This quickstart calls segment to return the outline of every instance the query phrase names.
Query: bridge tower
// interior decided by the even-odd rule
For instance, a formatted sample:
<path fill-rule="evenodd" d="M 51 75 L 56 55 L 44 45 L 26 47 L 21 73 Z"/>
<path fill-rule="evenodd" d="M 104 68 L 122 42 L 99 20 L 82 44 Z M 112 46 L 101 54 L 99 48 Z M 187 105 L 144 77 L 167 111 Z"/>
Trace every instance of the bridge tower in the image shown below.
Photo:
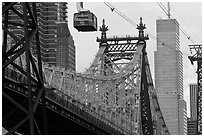
<path fill-rule="evenodd" d="M 28 132 L 24 134 L 46 134 L 46 118 L 45 99 L 44 86 L 42 70 L 41 54 L 40 49 L 38 29 L 37 24 L 36 3 L 28 3 L 6 2 L 3 3 L 2 12 L 3 45 L 2 48 L 2 74 L 3 76 L 2 81 L 3 85 L 2 88 L 3 102 L 3 106 L 9 104 L 14 105 L 16 109 L 10 110 L 10 114 L 3 115 L 2 120 L 2 126 L 8 130 L 7 134 L 21 133 L 20 129 L 26 128 Z M 14 86 L 17 85 L 21 87 L 26 91 L 27 95 L 25 100 L 17 101 L 16 98 L 12 97 L 12 89 L 8 88 L 10 86 Z M 35 113 L 40 101 L 42 104 L 42 122 L 44 119 L 44 131 L 40 131 L 39 128 L 38 121 L 35 120 Z M 34 58 L 31 52 L 31 41 L 35 40 L 37 51 L 37 58 Z M 19 82 L 15 82 L 8 78 L 8 74 Z M 19 30 L 23 35 L 16 34 L 16 30 Z M 13 116 L 17 114 L 18 119 L 13 119 Z M 18 75 L 20 72 L 22 76 Z M 4 114 L 4 108 L 2 112 Z M 12 128 L 9 126 L 12 125 Z M 9 109 L 8 107 L 5 109 Z"/>
<path fill-rule="evenodd" d="M 138 45 L 135 43 L 139 43 L 143 44 L 144 46 L 142 50 L 142 56 L 141 65 L 142 63 L 141 70 L 141 75 L 140 96 L 140 116 L 141 124 L 140 122 L 141 129 L 137 129 L 142 133 L 139 134 L 153 134 L 153 127 L 151 110 L 148 89 L 148 85 L 146 71 L 146 65 L 145 56 L 147 55 L 146 50 L 146 40 L 149 40 L 148 36 L 144 36 L 144 32 L 145 26 L 142 22 L 142 18 L 140 18 L 140 22 L 138 26 L 137 24 L 137 29 L 139 30 L 139 34 L 140 35 L 131 37 L 131 36 L 120 37 L 116 36 L 111 38 L 107 38 L 106 33 L 107 30 L 108 32 L 108 28 L 105 24 L 105 20 L 103 20 L 103 23 L 101 28 L 100 26 L 101 35 L 101 39 L 97 38 L 97 42 L 99 42 L 100 47 L 104 46 L 105 48 L 104 55 L 105 53 L 107 58 L 106 58 L 103 65 L 103 73 L 106 75 L 110 75 L 111 72 L 109 72 L 108 68 L 112 68 L 112 71 L 115 71 L 111 62 L 115 62 L 115 65 L 120 66 L 118 61 L 125 60 L 132 60 L 133 56 L 132 52 L 134 52 Z M 138 42 L 134 43 L 136 40 Z"/>
<path fill-rule="evenodd" d="M 102 77 L 104 76 L 108 77 L 115 76 L 121 77 L 121 81 L 119 82 L 113 78 L 111 79 L 114 81 L 112 86 L 116 86 L 117 89 L 114 94 L 112 93 L 114 89 L 104 91 L 107 98 L 101 101 L 103 102 L 98 104 L 106 104 L 109 108 L 112 104 L 112 108 L 115 108 L 116 112 L 119 107 L 123 112 L 124 110 L 128 118 L 129 116 L 132 121 L 130 121 L 137 125 L 131 127 L 132 134 L 169 134 L 168 130 L 165 123 L 157 101 L 156 92 L 154 91 L 153 84 L 150 72 L 148 60 L 146 50 L 146 40 L 149 40 L 148 36 L 145 36 L 144 33 L 145 26 L 142 22 L 142 18 L 140 18 L 140 22 L 137 28 L 139 31 L 139 36 L 132 36 L 128 35 L 124 36 L 117 36 L 107 37 L 108 26 L 105 25 L 105 20 L 103 20 L 103 23 L 99 30 L 101 31 L 101 38 L 97 38 L 97 42 L 99 42 L 99 50 L 97 54 L 95 59 L 90 67 L 86 72 L 86 74 Z M 109 100 L 110 96 L 115 96 L 113 103 Z M 133 117 L 136 119 L 132 120 L 131 118 Z M 109 84 L 104 82 L 104 85 Z M 117 100 L 122 100 L 121 102 Z"/>
<path fill-rule="evenodd" d="M 145 26 L 142 22 L 142 18 L 140 18 L 140 22 L 137 28 L 139 31 L 139 35 L 133 36 L 128 35 L 124 36 L 116 36 L 108 37 L 106 33 L 108 30 L 104 20 L 101 28 L 100 26 L 101 38 L 97 38 L 97 42 L 99 42 L 99 49 L 90 67 L 83 73 L 77 73 L 52 66 L 44 66 L 45 81 L 48 86 L 56 89 L 56 93 L 67 95 L 74 100 L 78 101 L 85 106 L 89 108 L 91 113 L 96 114 L 96 117 L 98 117 L 113 129 L 120 131 L 121 134 L 129 134 L 127 135 L 136 134 L 170 134 L 164 120 L 158 101 L 154 87 L 151 74 L 146 51 L 146 42 L 149 38 L 144 33 Z M 117 133 L 110 131 L 111 135 Z M 107 132 L 111 129 L 106 127 Z M 96 124 L 97 126 L 101 127 L 101 124 Z"/>
<path fill-rule="evenodd" d="M 195 54 L 192 56 L 190 56 L 188 57 L 192 64 L 193 66 L 193 62 L 196 61 L 197 61 L 197 89 L 196 101 L 197 111 L 197 117 L 196 121 L 197 123 L 196 130 L 196 134 L 202 134 L 202 45 L 200 44 L 196 44 L 198 45 L 189 45 L 191 52 L 193 49 Z"/>

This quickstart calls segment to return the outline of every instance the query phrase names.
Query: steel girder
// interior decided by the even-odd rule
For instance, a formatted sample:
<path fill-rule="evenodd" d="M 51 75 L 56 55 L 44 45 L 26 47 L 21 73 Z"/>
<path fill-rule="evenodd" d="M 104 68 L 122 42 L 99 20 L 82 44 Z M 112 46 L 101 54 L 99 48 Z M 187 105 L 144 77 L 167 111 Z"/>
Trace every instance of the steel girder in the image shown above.
<path fill-rule="evenodd" d="M 192 56 L 187 57 L 189 58 L 192 64 L 193 64 L 194 61 L 197 61 L 197 73 L 196 71 L 197 75 L 197 93 L 196 98 L 197 98 L 196 102 L 197 110 L 197 122 L 196 133 L 198 134 L 202 134 L 202 45 L 200 44 L 201 45 L 197 44 L 199 45 L 189 45 L 191 52 L 193 49 L 195 54 Z"/>
<path fill-rule="evenodd" d="M 153 135 L 153 128 L 152 117 L 150 103 L 150 97 L 148 91 L 148 85 L 146 69 L 147 62 L 145 61 L 145 57 L 147 53 L 146 54 L 146 50 L 147 49 L 143 48 L 142 53 L 142 67 L 141 78 L 140 95 L 140 102 L 141 106 L 140 107 L 141 119 L 141 123 L 143 134 L 147 135 L 150 134 L 148 135 Z M 146 47 L 146 42 L 145 44 L 144 42 L 145 46 L 143 47 Z"/>
<path fill-rule="evenodd" d="M 37 27 L 37 22 L 36 3 L 20 3 L 4 2 L 2 10 L 2 22 L 3 36 L 2 61 L 3 85 L 4 83 L 5 75 L 5 71 L 9 68 L 19 72 L 25 76 L 24 83 L 15 83 L 25 87 L 28 91 L 28 95 L 26 100 L 22 101 L 22 103 L 16 102 L 14 97 L 8 95 L 6 90 L 3 86 L 3 97 L 13 102 L 17 109 L 15 110 L 22 110 L 22 113 L 26 114 L 24 118 L 18 122 L 13 124 L 13 125 L 6 134 L 12 134 L 19 131 L 18 129 L 24 124 L 28 124 L 27 127 L 29 127 L 29 134 L 40 134 L 34 129 L 38 129 L 38 125 L 35 121 L 35 117 L 34 115 L 38 105 L 40 99 L 45 100 L 44 85 L 43 79 L 41 57 L 40 53 L 39 37 Z M 36 41 L 37 53 L 37 59 L 33 57 L 33 56 L 30 50 L 31 48 L 31 43 L 34 37 Z M 43 114 L 45 130 L 40 132 L 46 134 L 46 115 L 45 107 L 43 107 Z M 9 117 L 3 118 L 3 123 L 3 127 Z M 12 115 L 15 111 L 10 111 L 12 112 L 8 115 Z M 25 108 L 24 105 L 26 103 L 28 104 Z M 35 101 L 31 100 L 35 97 Z"/>
<path fill-rule="evenodd" d="M 56 94 L 66 94 L 86 105 L 102 116 L 106 118 L 106 122 L 110 121 L 111 122 L 110 126 L 116 126 L 118 130 L 122 129 L 121 133 L 128 134 L 169 134 L 168 129 L 166 125 L 159 106 L 156 93 L 153 84 L 146 52 L 145 50 L 147 37 L 144 36 L 140 30 L 140 37 L 129 37 L 127 42 L 127 38 L 113 39 L 109 40 L 106 36 L 107 26 L 105 26 L 105 21 L 102 22 L 104 23 L 100 29 L 102 33 L 101 39 L 98 39 L 100 47 L 98 52 L 91 66 L 83 74 L 47 65 L 44 66 L 44 73 L 47 86 L 56 89 Z M 123 42 L 126 41 L 126 44 Z M 111 44 L 115 43 L 115 45 Z"/>
<path fill-rule="evenodd" d="M 150 105 L 152 117 L 152 123 L 154 135 L 168 135 L 170 134 L 167 126 L 164 119 L 163 115 L 161 111 L 157 97 L 157 94 L 154 87 L 152 78 L 147 55 L 146 53 L 144 58 L 145 62 L 145 67 L 146 65 L 145 69 L 146 73 L 148 90 L 150 99 Z"/>
<path fill-rule="evenodd" d="M 112 124 L 108 124 L 114 128 L 115 124 L 118 131 L 122 129 L 121 133 L 128 134 L 138 134 L 139 130 L 138 126 L 140 121 L 139 116 L 139 98 L 140 85 L 137 83 L 140 83 L 141 69 L 140 70 L 141 62 L 141 51 L 143 46 L 141 44 L 138 49 L 133 58 L 126 66 L 120 69 L 118 73 L 115 70 L 111 71 L 111 67 L 105 70 L 108 75 L 104 75 L 104 73 L 99 72 L 104 72 L 104 68 L 102 71 L 101 65 L 103 68 L 103 62 L 99 61 L 95 68 L 90 72 L 96 72 L 93 74 L 80 74 L 54 67 L 44 66 L 44 70 L 45 76 L 46 81 L 49 86 L 67 94 L 76 100 L 77 100 L 93 109 L 96 112 L 107 119 L 107 121 L 111 121 Z M 103 57 L 99 58 L 103 60 Z M 116 65 L 115 63 L 111 66 Z"/>
<path fill-rule="evenodd" d="M 197 123 L 198 121 L 197 126 L 198 124 L 197 129 L 197 134 L 202 134 L 202 61 L 198 61 L 197 64 L 197 68 L 198 66 L 197 71 L 197 80 L 198 86 L 197 101 Z"/>

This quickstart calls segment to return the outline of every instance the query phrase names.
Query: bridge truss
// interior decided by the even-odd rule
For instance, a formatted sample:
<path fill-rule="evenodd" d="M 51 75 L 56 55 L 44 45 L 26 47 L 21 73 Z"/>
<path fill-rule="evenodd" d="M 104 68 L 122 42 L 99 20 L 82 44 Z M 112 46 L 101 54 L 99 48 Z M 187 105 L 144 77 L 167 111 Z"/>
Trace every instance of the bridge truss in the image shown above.
<path fill-rule="evenodd" d="M 23 3 L 22 7 L 23 9 L 21 13 L 17 9 L 16 3 L 4 3 L 2 11 L 3 18 L 2 25 L 4 35 L 3 40 L 3 62 L 2 66 L 3 70 L 3 83 L 9 83 L 5 77 L 7 68 L 11 68 L 20 74 L 19 76 L 23 75 L 24 82 L 20 82 L 12 81 L 17 87 L 21 87 L 27 90 L 27 98 L 20 103 L 15 101 L 15 97 L 8 96 L 6 87 L 3 88 L 3 97 L 13 103 L 17 108 L 7 115 L 11 115 L 20 110 L 20 115 L 22 119 L 18 119 L 7 134 L 11 134 L 20 131 L 22 125 L 29 127 L 30 134 L 36 133 L 36 129 L 41 135 L 43 131 L 39 131 L 38 124 L 35 119 L 35 115 L 36 109 L 41 100 L 42 104 L 42 120 L 44 120 L 44 129 L 43 134 L 47 133 L 45 101 L 45 90 L 44 86 L 47 88 L 54 89 L 55 93 L 61 96 L 62 94 L 66 95 L 79 102 L 103 117 L 110 127 L 114 125 L 125 131 L 124 134 L 170 134 L 166 125 L 159 106 L 150 71 L 146 50 L 146 40 L 148 40 L 148 36 L 144 36 L 144 32 L 145 26 L 140 18 L 140 23 L 137 27 L 139 34 L 138 36 L 132 36 L 120 37 L 116 36 L 107 38 L 106 33 L 108 29 L 104 20 L 101 28 L 100 26 L 101 38 L 97 38 L 97 42 L 99 42 L 99 50 L 91 66 L 83 74 L 70 71 L 65 69 L 47 65 L 42 65 L 41 61 L 39 39 L 37 27 L 37 22 L 36 7 L 35 3 Z M 37 51 L 37 59 L 34 58 L 31 52 L 31 40 L 35 40 Z M 8 17 L 11 11 L 19 20 L 19 22 L 14 22 Z M 15 28 L 21 28 L 23 34 L 20 36 L 15 33 Z M 3 123 L 8 120 L 9 117 L 3 117 Z M 9 44 L 8 39 L 14 41 L 14 44 Z"/>
<path fill-rule="evenodd" d="M 13 115 L 15 112 L 20 110 L 20 114 L 19 119 L 14 122 L 13 121 L 13 125 L 7 134 L 13 134 L 18 131 L 21 126 L 26 124 L 29 129 L 30 134 L 34 134 L 34 130 L 38 129 L 38 125 L 35 119 L 34 115 L 41 98 L 44 106 L 45 98 L 43 76 L 42 70 L 41 55 L 39 41 L 39 36 L 37 28 L 37 20 L 36 7 L 36 3 L 23 3 L 20 5 L 15 2 L 5 2 L 2 6 L 2 18 L 3 16 L 2 23 L 3 34 L 2 59 L 2 65 L 3 83 L 7 82 L 7 79 L 5 77 L 5 72 L 8 67 L 12 68 L 21 74 L 26 78 L 24 83 L 17 82 L 13 82 L 17 85 L 28 90 L 27 93 L 27 98 L 19 103 L 15 99 L 15 98 L 8 95 L 7 89 L 4 88 L 2 93 L 3 97 L 11 101 L 16 107 L 16 109 L 10 112 L 7 116 L 2 118 L 3 124 L 5 121 L 9 121 L 9 116 Z M 37 54 L 37 58 L 33 58 L 30 48 L 32 39 L 36 42 Z M 44 126 L 45 128 L 43 132 L 46 134 L 46 112 L 43 106 L 42 108 L 43 113 L 42 117 L 44 121 Z M 17 34 L 16 30 L 22 31 L 21 35 Z M 32 100 L 33 98 L 37 99 L 33 102 Z M 36 59 L 39 60 L 37 64 Z"/>
<path fill-rule="evenodd" d="M 193 64 L 194 61 L 197 61 L 197 73 L 196 71 L 197 75 L 197 92 L 196 96 L 197 116 L 196 123 L 197 121 L 196 125 L 197 123 L 196 130 L 196 134 L 202 134 L 202 45 L 200 44 L 196 45 L 189 45 L 191 51 L 194 50 L 195 54 L 192 56 L 187 57 L 189 58 L 192 64 Z"/>
<path fill-rule="evenodd" d="M 139 36 L 130 37 L 132 36 L 120 37 L 116 36 L 107 38 L 106 33 L 108 29 L 103 19 L 103 24 L 100 28 L 101 33 L 101 38 L 97 38 L 97 42 L 99 42 L 99 50 L 91 66 L 82 74 L 73 72 L 60 68 L 49 66 L 50 65 L 44 66 L 44 70 L 46 83 L 49 86 L 65 93 L 84 104 L 85 104 L 98 113 L 115 124 L 126 130 L 130 134 L 169 134 L 158 103 L 156 92 L 155 92 L 151 75 L 146 50 L 146 40 L 148 40 L 148 36 L 144 36 L 144 32 L 145 26 L 142 22 L 142 17 L 137 28 L 139 31 Z"/>

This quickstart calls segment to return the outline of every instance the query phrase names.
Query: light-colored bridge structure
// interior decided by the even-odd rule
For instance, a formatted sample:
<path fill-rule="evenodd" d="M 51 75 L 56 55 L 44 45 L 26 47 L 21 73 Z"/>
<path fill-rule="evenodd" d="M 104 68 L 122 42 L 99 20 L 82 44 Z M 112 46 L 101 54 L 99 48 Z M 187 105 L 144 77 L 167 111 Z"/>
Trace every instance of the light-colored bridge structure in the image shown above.
<path fill-rule="evenodd" d="M 32 123 L 38 104 L 44 102 L 44 107 L 49 107 L 56 112 L 59 105 L 63 111 L 57 112 L 65 115 L 66 111 L 70 111 L 79 116 L 80 118 L 85 119 L 97 127 L 106 129 L 110 128 L 114 129 L 112 134 L 121 133 L 119 134 L 154 135 L 168 135 L 169 133 L 168 128 L 165 123 L 162 113 L 160 109 L 150 70 L 146 49 L 146 42 L 149 38 L 144 33 L 145 26 L 140 17 L 140 22 L 137 28 L 139 32 L 138 36 L 129 36 L 119 37 L 115 36 L 111 37 L 107 37 L 105 33 L 109 30 L 104 21 L 100 28 L 101 34 L 101 38 L 97 38 L 97 42 L 99 43 L 99 50 L 90 67 L 83 73 L 78 73 L 58 67 L 40 63 L 41 61 L 39 57 L 35 59 L 31 53 L 30 48 L 26 48 L 26 44 L 30 39 L 26 38 L 25 43 L 21 42 L 25 39 L 18 40 L 21 45 L 22 43 L 22 52 L 17 60 L 13 59 L 16 55 L 10 58 L 8 58 L 12 51 L 13 50 L 18 47 L 18 43 L 13 47 L 9 47 L 9 43 L 4 43 L 5 50 L 4 57 L 3 71 L 4 87 L 3 97 L 15 103 L 7 93 L 9 88 L 14 88 L 11 90 L 21 91 L 30 100 L 29 105 L 29 111 L 25 110 L 21 105 L 16 105 L 28 115 L 24 120 L 30 119 L 30 133 L 35 133 Z M 14 127 L 11 132 L 20 127 L 21 122 Z M 4 26 L 3 30 L 10 34 L 9 30 Z M 11 7 L 16 3 L 11 3 L 6 5 Z M 8 8 L 5 5 L 5 10 L 2 12 L 6 13 Z M 73 118 L 75 121 L 79 123 L 80 119 Z M 43 91 L 45 91 L 45 98 L 42 97 Z M 25 4 L 23 9 L 30 6 Z M 31 17 L 32 13 L 31 10 L 28 10 Z M 19 86 L 23 86 L 24 90 L 22 90 Z M 34 16 L 30 20 L 34 21 Z M 39 76 L 40 72 L 44 75 Z M 11 33 L 11 37 L 15 37 Z M 30 58 L 30 62 L 28 61 L 28 57 Z M 34 64 L 38 65 L 38 69 Z M 12 80 L 14 84 L 10 84 Z M 17 85 L 17 89 L 13 87 Z M 107 133 L 111 134 L 111 130 Z M 31 65 L 31 68 L 26 68 Z M 106 124 L 101 124 L 99 121 Z M 23 22 L 26 24 L 27 20 Z M 33 99 L 35 102 L 31 103 Z M 26 13 L 22 15 L 28 15 Z M 5 82 L 10 80 L 10 82 Z M 70 107 L 72 105 L 75 107 Z"/>
<path fill-rule="evenodd" d="M 47 65 L 43 66 L 46 83 L 49 86 L 56 89 L 58 93 L 62 92 L 79 101 L 79 102 L 88 106 L 96 112 L 110 121 L 133 134 L 150 134 L 151 131 L 154 134 L 168 134 L 168 130 L 165 124 L 158 102 L 152 79 L 147 56 L 145 49 L 146 45 L 145 40 L 149 37 L 144 37 L 143 34 L 139 37 L 135 37 L 128 36 L 119 38 L 115 37 L 98 39 L 100 43 L 100 47 L 96 56 L 90 67 L 86 71 L 85 73 L 76 73 L 59 67 L 55 67 Z M 146 83 L 144 85 L 141 79 L 146 79 Z M 141 96 L 141 92 L 146 92 L 146 95 Z M 148 123 L 142 123 L 146 121 L 141 118 L 145 118 Z M 102 30 L 105 24 L 101 28 L 102 33 L 104 33 Z M 108 41 L 112 41 L 109 45 Z M 143 114 L 142 111 L 148 114 Z M 149 129 L 152 128 L 152 131 Z M 143 25 L 141 21 L 141 25 Z"/>

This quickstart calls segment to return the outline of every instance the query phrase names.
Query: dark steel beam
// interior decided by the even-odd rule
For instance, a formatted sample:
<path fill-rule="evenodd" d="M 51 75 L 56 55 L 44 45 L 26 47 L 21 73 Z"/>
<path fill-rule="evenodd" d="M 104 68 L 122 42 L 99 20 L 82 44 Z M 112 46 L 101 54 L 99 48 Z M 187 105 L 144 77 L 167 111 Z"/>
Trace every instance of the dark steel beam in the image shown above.
<path fill-rule="evenodd" d="M 3 54 L 2 55 L 6 54 L 7 46 L 7 40 L 8 36 L 7 38 L 7 32 L 5 31 L 3 31 L 3 43 L 2 52 Z M 9 14 L 8 10 L 6 10 L 4 16 L 4 21 L 5 19 L 4 26 L 7 31 L 8 25 L 8 12 Z M 2 69 L 2 77 L 4 80 L 5 76 L 5 69 Z M 6 58 L 2 58 L 2 64 L 4 64 L 6 60 L 4 59 Z M 5 6 L 7 6 L 6 4 Z"/>
<path fill-rule="evenodd" d="M 3 25 L 2 28 L 5 32 L 6 30 L 6 34 L 7 32 L 14 40 L 18 42 L 24 46 L 26 45 L 16 36 L 14 35 L 16 34 L 14 34 L 7 29 L 9 28 L 5 28 Z"/>
<path fill-rule="evenodd" d="M 146 50 L 146 40 L 149 40 L 148 36 L 144 36 L 144 29 L 146 28 L 144 24 L 142 23 L 142 19 L 140 19 L 140 24 L 136 27 L 139 31 L 139 36 L 137 37 L 133 37 L 129 36 L 125 37 L 116 37 L 108 38 L 106 37 L 106 33 L 107 29 L 106 29 L 104 21 L 103 20 L 103 25 L 100 29 L 100 31 L 102 31 L 101 39 L 97 37 L 97 42 L 99 42 L 99 47 L 101 46 L 105 46 L 106 48 L 103 54 L 104 54 L 112 61 L 117 61 L 123 59 L 132 59 L 133 55 L 130 51 L 136 51 L 138 46 L 140 45 L 144 45 L 144 47 L 142 51 L 142 56 L 141 83 L 140 88 L 141 86 L 140 93 L 140 113 L 142 134 L 149 135 L 153 135 L 153 124 L 151 110 L 149 93 L 148 88 L 149 90 L 150 83 L 148 83 L 147 72 L 148 63 L 145 59 L 147 55 Z M 105 64 L 104 62 L 103 66 L 106 70 L 107 69 L 112 66 L 109 65 L 110 61 L 108 60 L 104 60 Z M 137 42 L 133 44 L 133 40 L 137 40 Z M 122 55 L 124 54 L 125 56 Z M 105 75 L 105 70 L 104 73 Z"/>
<path fill-rule="evenodd" d="M 29 53 L 30 49 L 30 45 L 28 37 L 28 12 L 26 7 L 26 3 L 23 3 L 23 8 L 24 24 L 24 34 L 25 40 L 26 50 L 25 55 L 26 53 L 26 71 L 27 75 L 25 76 L 27 76 L 28 92 L 28 103 L 29 115 L 28 113 L 29 120 L 30 134 L 33 135 L 34 135 L 34 117 L 33 108 L 32 99 L 31 82 L 31 74 L 30 76 L 31 72 L 30 61 Z"/>
<path fill-rule="evenodd" d="M 10 21 L 8 21 L 8 25 L 19 26 L 20 27 L 24 27 L 24 25 L 23 24 Z M 28 28 L 33 28 L 33 25 L 28 25 Z M 5 21 L 2 21 L 3 24 Z"/>
<path fill-rule="evenodd" d="M 11 7 L 11 10 L 16 14 L 23 20 L 23 15 L 16 10 L 15 8 Z"/>
<path fill-rule="evenodd" d="M 25 70 L 13 62 L 10 64 L 12 65 L 17 69 L 23 74 L 26 76 L 26 71 L 23 71 Z M 39 82 L 37 80 L 32 77 L 31 76 L 31 80 L 35 83 L 37 84 Z"/>
<path fill-rule="evenodd" d="M 155 126 L 157 126 L 156 130 L 157 130 L 159 131 L 155 131 L 159 134 L 163 134 L 160 132 L 164 131 L 165 133 L 165 135 L 170 135 L 169 131 L 167 127 L 161 111 L 158 100 L 156 93 L 157 92 L 153 92 L 151 98 L 152 96 L 153 105 L 154 103 L 155 110 L 157 114 L 158 116 L 159 114 L 159 121 L 158 119 Z M 154 89 L 154 87 L 152 78 L 149 64 L 148 58 L 149 57 L 145 56 L 145 61 L 147 65 L 146 66 L 146 70 L 147 78 L 148 86 L 150 86 L 150 88 Z M 159 127 L 159 125 L 164 125 L 163 127 Z M 154 123 L 153 121 L 153 125 L 154 127 Z M 165 129 L 162 129 L 163 128 Z"/>
<path fill-rule="evenodd" d="M 114 41 L 125 41 L 129 42 L 133 40 L 140 40 L 138 41 L 143 40 L 147 40 L 150 38 L 146 37 L 142 37 L 144 38 L 138 37 L 116 37 L 114 38 L 109 38 L 103 39 L 97 38 L 97 42 L 101 42 L 105 43 L 103 42 Z"/>
<path fill-rule="evenodd" d="M 9 113 L 2 119 L 2 123 L 6 122 L 7 119 L 19 109 L 19 107 L 17 107 L 14 109 Z M 19 104 L 22 106 L 26 104 L 25 103 L 28 101 L 26 100 L 25 100 Z M 3 92 L 2 91 L 2 93 L 3 93 Z M 26 109 L 26 111 L 27 111 L 27 110 Z"/>
<path fill-rule="evenodd" d="M 17 3 L 6 3 L 3 9 L 4 20 L 2 21 L 3 25 L 2 28 L 4 31 L 3 55 L 3 71 L 5 71 L 7 66 L 9 65 L 13 65 L 13 68 L 19 70 L 26 78 L 27 82 L 23 83 L 12 83 L 17 85 L 20 87 L 24 87 L 27 89 L 28 93 L 27 102 L 28 100 L 28 110 L 26 109 L 22 109 L 24 108 L 22 104 L 17 104 L 17 109 L 24 111 L 22 112 L 27 111 L 27 115 L 25 119 L 24 119 L 9 131 L 8 134 L 12 133 L 23 124 L 27 119 L 29 124 L 28 126 L 30 131 L 30 135 L 35 133 L 35 124 L 39 134 L 40 132 L 37 123 L 35 120 L 34 115 L 41 98 L 43 98 L 41 99 L 46 98 L 41 96 L 45 95 L 44 90 L 42 69 L 41 58 L 37 57 L 38 59 L 38 64 L 36 64 L 31 54 L 30 49 L 30 44 L 35 35 L 38 50 L 40 51 L 40 47 L 39 40 L 39 34 L 36 35 L 37 29 L 37 18 L 36 7 L 35 3 L 22 3 L 21 4 L 23 8 L 22 10 L 22 14 L 17 10 L 15 5 Z M 24 37 L 20 39 L 11 30 L 18 26 L 23 27 Z M 13 62 L 15 60 L 18 58 L 21 59 L 20 57 L 24 52 L 26 56 L 25 61 L 26 59 L 26 66 L 20 66 Z M 8 19 L 9 10 L 13 10 L 12 14 L 16 14 L 20 19 L 18 20 L 22 22 L 22 23 L 23 24 L 10 21 Z M 6 47 L 8 46 L 7 39 L 8 39 L 7 35 L 10 35 L 12 39 L 17 43 L 14 45 L 9 49 Z M 12 103 L 16 103 L 14 98 L 12 98 L 4 97 Z M 34 77 L 32 76 L 31 75 L 31 67 L 34 72 Z M 35 99 L 34 105 L 32 100 L 34 96 L 36 96 L 36 101 Z M 32 87 L 37 87 L 37 91 L 34 91 Z M 44 100 L 44 107 L 45 105 L 45 99 Z M 40 56 L 40 54 L 37 54 L 37 56 Z M 31 9 L 31 4 L 32 4 L 32 8 Z M 20 64 L 23 65 L 25 64 Z M 19 79 L 14 79 L 17 80 Z M 13 110 L 11 113 L 12 114 Z"/>
<path fill-rule="evenodd" d="M 19 47 L 18 46 L 22 44 L 22 46 L 24 46 L 23 43 L 24 39 L 25 40 L 24 36 L 20 41 L 21 42 L 16 43 L 12 48 L 11 46 L 11 49 L 7 51 L 8 52 L 4 54 L 6 55 L 2 56 L 5 58 L 9 56 L 14 54 L 16 51 L 14 53 L 14 50 L 18 48 Z M 28 35 L 29 39 L 30 41 L 34 35 L 36 31 L 29 31 L 29 37 Z M 16 36 L 17 40 L 20 40 L 17 38 Z M 13 35 L 12 32 L 11 34 Z M 15 36 L 15 35 L 14 34 L 14 36 Z M 18 49 L 18 50 L 19 50 L 20 49 Z"/>
<path fill-rule="evenodd" d="M 193 66 L 193 62 L 196 61 L 197 63 L 197 90 L 196 101 L 197 113 L 196 126 L 197 124 L 196 129 L 196 134 L 202 134 L 202 44 L 198 44 L 194 45 L 189 45 L 190 51 L 195 50 L 195 54 L 192 56 L 188 56 L 188 57 L 190 60 Z"/>
<path fill-rule="evenodd" d="M 34 61 L 30 51 L 29 50 L 29 55 L 30 61 L 35 73 L 36 73 L 36 74 L 38 81 L 38 86 L 40 86 L 41 88 L 42 84 L 42 78 L 40 76 Z"/>
<path fill-rule="evenodd" d="M 140 40 L 138 40 L 138 44 L 144 44 L 144 46 L 142 50 L 142 65 L 141 76 L 140 93 L 140 111 L 142 127 L 142 133 L 145 135 L 153 135 L 153 125 L 151 109 L 150 102 L 149 89 L 149 85 L 147 77 L 147 72 L 148 62 L 146 60 L 147 53 L 146 50 L 146 40 L 150 39 L 149 38 L 144 36 L 144 29 L 146 28 L 144 24 L 142 22 L 142 18 L 140 18 L 140 24 L 136 26 L 139 31 L 139 36 Z"/>
<path fill-rule="evenodd" d="M 15 101 L 15 100 L 5 93 L 5 90 L 4 92 L 3 90 L 2 95 L 5 97 L 15 105 L 25 113 L 28 114 L 28 112 L 22 105 Z"/>
<path fill-rule="evenodd" d="M 34 122 L 36 127 L 39 134 L 40 135 L 42 135 L 39 128 L 37 123 L 35 119 L 34 118 Z"/>
<path fill-rule="evenodd" d="M 202 63 L 201 61 L 197 61 L 197 86 L 198 84 L 197 91 L 197 102 L 196 100 L 197 106 L 197 133 L 198 135 L 202 134 Z"/>
<path fill-rule="evenodd" d="M 5 31 L 3 31 L 3 46 L 2 51 L 3 49 L 3 56 L 6 52 L 6 50 L 7 46 L 6 48 L 7 44 L 7 32 Z M 7 11 L 4 16 L 4 21 L 5 19 L 4 24 L 4 26 L 3 26 L 5 29 L 6 31 L 8 27 L 8 11 Z"/>
<path fill-rule="evenodd" d="M 10 59 L 5 63 L 2 65 L 2 69 L 4 69 L 16 59 L 22 54 L 25 52 L 26 48 L 24 46 L 21 50 Z"/>
<path fill-rule="evenodd" d="M 150 106 L 150 99 L 148 91 L 148 87 L 149 87 L 147 79 L 146 68 L 147 62 L 145 61 L 145 57 L 147 53 L 146 52 L 145 46 L 146 47 L 145 45 L 142 51 L 142 64 L 141 81 L 140 98 L 140 104 L 141 108 L 140 109 L 141 117 L 142 127 L 142 131 L 144 135 L 153 135 L 153 129 L 152 116 Z"/>
<path fill-rule="evenodd" d="M 32 11 L 31 10 L 31 9 L 28 2 L 27 4 L 26 2 L 26 4 L 28 11 L 29 14 L 33 24 L 32 27 L 33 25 L 35 30 L 36 28 L 36 19 L 35 19 Z"/>
<path fill-rule="evenodd" d="M 10 2 L 8 3 L 7 1 L 2 9 L 2 15 L 6 13 L 4 12 L 8 12 L 8 11 L 12 6 L 16 4 L 16 2 Z"/>
<path fill-rule="evenodd" d="M 42 102 L 42 107 L 43 121 L 43 125 L 44 129 L 43 134 L 47 135 L 46 134 L 48 133 L 47 118 L 46 103 L 45 94 L 44 81 L 42 67 L 41 56 L 40 43 L 39 36 L 39 32 L 37 31 L 35 35 L 36 41 L 37 56 L 38 55 L 37 57 L 38 63 L 39 76 L 40 74 L 42 85 L 42 94 L 40 91 Z M 32 3 L 33 10 L 33 14 L 36 21 L 36 25 L 37 23 L 37 18 L 36 3 Z M 38 28 L 39 27 L 35 28 L 38 29 Z"/>
<path fill-rule="evenodd" d="M 43 93 L 43 89 L 42 88 L 37 92 L 37 96 L 33 105 L 33 112 L 35 112 L 40 101 L 42 93 Z"/>
<path fill-rule="evenodd" d="M 129 44 L 127 45 L 134 45 L 139 44 L 137 42 L 131 43 L 111 43 L 114 41 L 108 43 L 109 46 L 119 45 L 122 46 Z"/>
<path fill-rule="evenodd" d="M 6 58 L 4 59 L 8 60 L 8 56 L 10 56 L 19 52 L 20 52 L 20 49 L 21 51 L 23 47 L 19 48 L 15 50 L 12 50 L 14 51 L 9 53 L 7 52 L 8 53 L 4 55 L 3 58 Z"/>
<path fill-rule="evenodd" d="M 28 117 L 25 118 L 11 129 L 11 130 L 6 133 L 6 135 L 9 135 L 16 131 L 16 130 L 28 120 Z"/>
<path fill-rule="evenodd" d="M 8 25 L 11 25 L 23 27 L 25 26 L 23 24 L 10 21 L 8 21 Z M 2 21 L 3 24 L 5 21 Z"/>

